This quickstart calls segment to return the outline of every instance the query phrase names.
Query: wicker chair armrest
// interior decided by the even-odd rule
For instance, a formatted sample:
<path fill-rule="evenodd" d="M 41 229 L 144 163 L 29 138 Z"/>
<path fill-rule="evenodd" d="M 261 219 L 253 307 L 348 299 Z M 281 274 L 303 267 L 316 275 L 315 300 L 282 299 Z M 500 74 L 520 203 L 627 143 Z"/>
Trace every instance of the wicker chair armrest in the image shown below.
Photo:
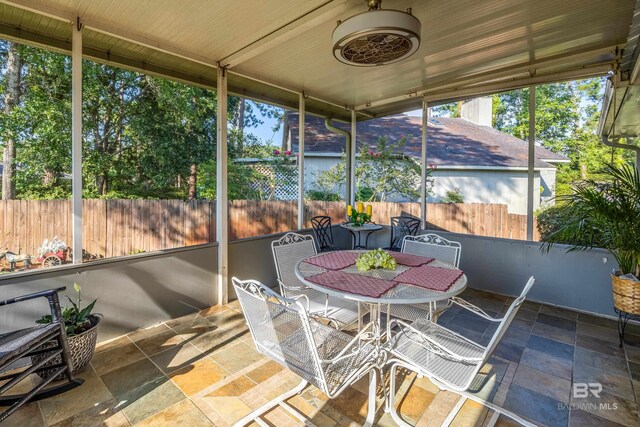
<path fill-rule="evenodd" d="M 51 301 L 53 296 L 59 292 L 66 290 L 66 287 L 61 287 L 59 288 L 51 289 L 43 291 L 33 293 L 4 300 L 0 301 L 0 306 L 3 306 L 25 301 L 43 297 Z"/>
<path fill-rule="evenodd" d="M 472 362 L 480 362 L 484 359 L 481 357 L 470 357 L 461 355 L 449 349 L 428 336 L 419 330 L 403 321 L 396 319 L 392 319 L 390 323 L 394 323 L 397 324 L 403 328 L 403 332 L 407 333 L 407 330 L 419 336 L 425 342 L 419 342 L 411 339 L 417 344 L 423 347 L 427 350 L 445 357 L 452 358 L 459 361 Z"/>
<path fill-rule="evenodd" d="M 502 321 L 502 318 L 496 318 L 486 313 L 485 311 L 461 298 L 457 297 L 450 297 L 450 301 L 463 308 L 487 320 L 494 322 L 498 322 Z"/>

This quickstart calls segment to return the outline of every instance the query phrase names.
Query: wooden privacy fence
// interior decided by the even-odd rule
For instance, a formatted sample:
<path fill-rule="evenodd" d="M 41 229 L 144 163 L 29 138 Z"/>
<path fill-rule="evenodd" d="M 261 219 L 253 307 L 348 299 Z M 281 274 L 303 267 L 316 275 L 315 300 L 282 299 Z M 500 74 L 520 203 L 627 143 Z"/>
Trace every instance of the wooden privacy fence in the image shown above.
<path fill-rule="evenodd" d="M 86 199 L 83 205 L 83 248 L 91 255 L 105 258 L 211 242 L 215 241 L 215 201 L 203 200 L 192 201 L 168 200 Z M 0 200 L 0 249 L 6 248 L 14 252 L 36 254 L 44 239 L 51 239 L 57 236 L 68 244 L 72 241 L 70 200 Z M 519 239 L 526 239 L 526 215 L 508 214 L 506 205 L 492 204 L 427 204 L 428 229 L 432 229 L 496 237 Z M 297 201 L 269 201 L 237 200 L 229 203 L 229 231 L 231 240 L 297 229 Z M 391 217 L 406 213 L 420 217 L 420 203 L 413 203 L 373 202 L 373 222 L 389 225 Z M 305 205 L 305 216 L 308 227 L 311 216 L 328 214 L 336 224 L 344 220 L 346 204 L 339 202 L 307 201 Z M 534 240 L 539 239 L 534 225 Z"/>

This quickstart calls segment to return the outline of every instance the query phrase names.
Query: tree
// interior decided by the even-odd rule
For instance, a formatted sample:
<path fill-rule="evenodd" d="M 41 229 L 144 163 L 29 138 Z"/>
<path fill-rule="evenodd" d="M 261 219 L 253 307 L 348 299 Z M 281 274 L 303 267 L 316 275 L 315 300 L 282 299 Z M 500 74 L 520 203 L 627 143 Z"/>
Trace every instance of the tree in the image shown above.
<path fill-rule="evenodd" d="M 406 141 L 406 137 L 396 142 L 391 142 L 385 137 L 379 137 L 375 147 L 361 146 L 356 163 L 356 199 L 364 201 L 385 201 L 390 198 L 398 197 L 413 200 L 420 199 L 420 165 L 413 159 L 402 154 Z M 322 172 L 316 176 L 316 185 L 319 190 L 328 193 L 337 193 L 339 187 L 346 184 L 346 158 L 344 154 L 341 162 L 328 170 Z M 427 195 L 432 186 L 433 182 L 428 169 L 427 182 Z"/>
<path fill-rule="evenodd" d="M 16 129 L 12 124 L 12 117 L 17 106 L 19 105 L 22 92 L 21 83 L 23 63 L 17 43 L 7 42 L 6 47 L 7 54 L 4 87 L 4 94 L 3 111 L 4 115 L 2 123 L 2 139 L 4 140 L 3 161 L 2 190 L 2 200 L 16 199 L 16 184 L 15 180 L 16 166 Z"/>

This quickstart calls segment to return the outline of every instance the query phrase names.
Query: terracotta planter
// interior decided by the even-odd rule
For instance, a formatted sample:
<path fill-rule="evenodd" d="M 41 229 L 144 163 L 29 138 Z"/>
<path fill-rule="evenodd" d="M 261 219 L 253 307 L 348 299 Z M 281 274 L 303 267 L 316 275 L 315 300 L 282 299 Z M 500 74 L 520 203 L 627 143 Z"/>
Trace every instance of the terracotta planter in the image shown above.
<path fill-rule="evenodd" d="M 97 339 L 98 328 L 101 318 L 95 315 L 91 315 L 93 326 L 89 329 L 77 335 L 69 337 L 67 339 L 73 364 L 73 374 L 80 372 L 89 364 L 95 350 Z M 46 363 L 45 366 L 55 365 L 62 363 L 61 357 L 59 356 Z M 36 355 L 32 356 L 32 362 L 36 363 L 45 358 L 46 355 Z M 51 371 L 46 370 L 38 373 L 40 377 L 45 378 L 51 375 Z M 60 375 L 55 379 L 62 379 L 64 375 Z M 52 346 L 55 344 L 45 344 L 45 346 Z"/>
<path fill-rule="evenodd" d="M 628 279 L 624 279 L 615 275 L 611 275 L 612 287 L 614 301 L 614 305 L 617 309 L 631 314 L 640 315 L 640 282 Z"/>

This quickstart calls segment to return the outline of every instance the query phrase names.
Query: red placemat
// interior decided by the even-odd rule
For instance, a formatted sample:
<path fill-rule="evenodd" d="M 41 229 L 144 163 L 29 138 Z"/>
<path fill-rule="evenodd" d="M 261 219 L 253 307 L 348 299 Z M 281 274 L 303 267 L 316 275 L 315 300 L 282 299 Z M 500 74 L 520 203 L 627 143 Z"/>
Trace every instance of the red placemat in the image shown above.
<path fill-rule="evenodd" d="M 318 255 L 304 261 L 306 262 L 321 267 L 331 270 L 339 270 L 352 265 L 355 264 L 358 255 L 356 253 L 340 251 L 330 252 Z"/>
<path fill-rule="evenodd" d="M 415 267 L 430 263 L 434 260 L 434 258 L 428 257 L 424 257 L 411 254 L 404 253 L 398 252 L 389 252 L 393 258 L 395 258 L 398 264 L 402 265 Z"/>
<path fill-rule="evenodd" d="M 329 271 L 315 276 L 305 278 L 307 280 L 322 286 L 344 292 L 377 298 L 395 286 L 397 282 L 360 275 L 354 275 L 338 271 Z"/>
<path fill-rule="evenodd" d="M 442 291 L 446 291 L 464 274 L 461 270 L 436 267 L 425 265 L 418 267 L 413 267 L 395 277 L 395 282 L 410 284 L 433 290 Z"/>

